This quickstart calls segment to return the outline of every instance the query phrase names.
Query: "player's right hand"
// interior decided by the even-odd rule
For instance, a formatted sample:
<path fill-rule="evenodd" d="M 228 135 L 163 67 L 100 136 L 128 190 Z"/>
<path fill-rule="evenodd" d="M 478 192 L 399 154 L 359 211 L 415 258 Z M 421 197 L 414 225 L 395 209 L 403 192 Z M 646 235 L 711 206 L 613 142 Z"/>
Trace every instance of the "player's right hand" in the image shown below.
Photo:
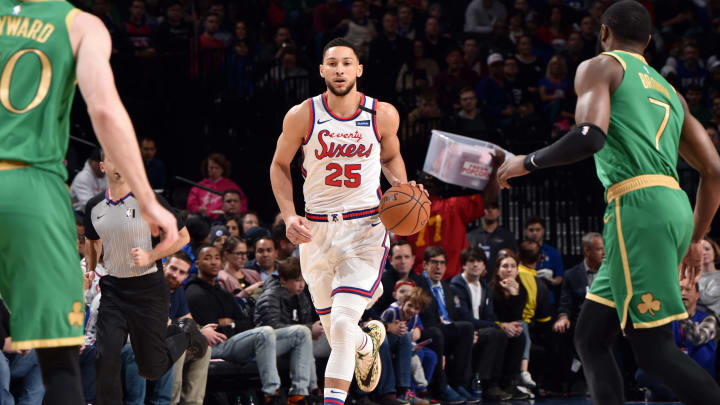
<path fill-rule="evenodd" d="M 141 211 L 143 218 L 150 226 L 152 235 L 161 237 L 161 242 L 154 248 L 161 251 L 169 247 L 177 241 L 179 237 L 178 233 L 176 217 L 167 210 L 154 199 L 151 202 L 141 207 Z"/>
<path fill-rule="evenodd" d="M 698 282 L 702 274 L 702 262 L 703 250 L 701 242 L 691 242 L 687 253 L 680 266 L 680 281 L 687 279 L 691 281 L 694 284 Z"/>
<path fill-rule="evenodd" d="M 312 237 L 310 225 L 307 219 L 300 216 L 295 215 L 288 217 L 286 223 L 286 236 L 292 243 L 297 245 L 311 241 Z"/>

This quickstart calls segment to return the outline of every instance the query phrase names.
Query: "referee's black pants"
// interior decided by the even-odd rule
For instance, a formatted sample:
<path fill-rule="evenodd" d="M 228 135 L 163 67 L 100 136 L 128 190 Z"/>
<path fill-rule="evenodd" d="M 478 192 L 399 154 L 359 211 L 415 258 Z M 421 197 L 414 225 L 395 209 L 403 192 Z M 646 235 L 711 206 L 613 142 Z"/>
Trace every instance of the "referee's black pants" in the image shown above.
<path fill-rule="evenodd" d="M 122 405 L 121 361 L 121 351 L 127 340 L 128 333 L 141 377 L 151 380 L 156 380 L 166 373 L 184 352 L 188 342 L 187 336 L 180 332 L 168 337 L 168 326 L 170 299 L 169 288 L 162 272 L 157 271 L 147 275 L 128 278 L 120 278 L 107 275 L 102 277 L 100 281 L 101 295 L 97 321 L 96 404 L 101 405 L 107 404 Z"/>

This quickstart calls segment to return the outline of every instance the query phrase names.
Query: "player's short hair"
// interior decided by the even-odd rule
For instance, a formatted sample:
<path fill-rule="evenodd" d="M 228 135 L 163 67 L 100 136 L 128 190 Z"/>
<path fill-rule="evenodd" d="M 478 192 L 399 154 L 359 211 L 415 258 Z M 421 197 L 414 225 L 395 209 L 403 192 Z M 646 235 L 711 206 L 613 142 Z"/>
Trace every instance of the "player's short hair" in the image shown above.
<path fill-rule="evenodd" d="M 530 240 L 525 240 L 519 244 L 518 252 L 518 256 L 520 263 L 529 264 L 537 263 L 540 259 L 541 250 L 540 246 L 537 242 Z"/>
<path fill-rule="evenodd" d="M 414 252 L 413 245 L 407 240 L 402 239 L 392 242 L 390 249 L 390 257 L 392 257 L 395 248 L 399 246 L 407 246 L 411 249 L 411 254 L 414 255 Z"/>
<path fill-rule="evenodd" d="M 430 303 L 431 299 L 423 290 L 422 288 L 418 287 L 413 287 L 409 295 L 405 298 L 405 302 L 409 302 L 416 306 L 420 312 L 424 311 Z"/>
<path fill-rule="evenodd" d="M 301 277 L 301 268 L 299 259 L 295 257 L 289 257 L 288 259 L 282 260 L 278 262 L 278 274 L 281 280 L 295 280 Z"/>
<path fill-rule="evenodd" d="M 338 46 L 351 48 L 356 58 L 359 60 L 358 51 L 353 43 L 342 37 L 337 38 L 333 39 L 326 44 L 323 50 L 322 57 L 323 62 L 328 49 L 334 47 L 338 47 Z"/>
<path fill-rule="evenodd" d="M 442 255 L 447 261 L 447 255 L 445 251 L 441 246 L 433 245 L 432 246 L 428 246 L 424 252 L 424 262 L 428 262 L 434 257 Z"/>
<path fill-rule="evenodd" d="M 191 257 L 185 252 L 181 250 L 176 252 L 171 255 L 167 256 L 166 261 L 166 263 L 170 263 L 168 262 L 173 258 L 183 261 L 187 263 L 188 263 L 191 267 L 193 263 Z"/>
<path fill-rule="evenodd" d="M 465 265 L 468 261 L 472 260 L 481 261 L 487 267 L 488 263 L 487 262 L 487 257 L 484 250 L 478 247 L 469 247 L 462 251 L 460 256 L 462 265 Z"/>
<path fill-rule="evenodd" d="M 608 7 L 602 16 L 601 23 L 609 27 L 617 38 L 624 41 L 628 41 L 645 45 L 651 35 L 652 27 L 649 13 L 646 8 L 635 0 L 621 0 Z"/>
<path fill-rule="evenodd" d="M 543 229 L 546 229 L 546 225 L 544 219 L 538 216 L 532 216 L 528 218 L 527 219 L 525 223 L 525 229 L 526 229 L 531 225 L 536 224 L 540 224 Z"/>

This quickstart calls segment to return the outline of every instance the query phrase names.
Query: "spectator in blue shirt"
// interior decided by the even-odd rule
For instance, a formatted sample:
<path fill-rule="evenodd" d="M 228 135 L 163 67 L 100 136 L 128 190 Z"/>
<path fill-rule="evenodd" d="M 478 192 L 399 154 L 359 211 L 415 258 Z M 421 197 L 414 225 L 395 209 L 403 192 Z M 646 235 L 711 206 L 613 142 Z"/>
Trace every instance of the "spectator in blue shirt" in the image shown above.
<path fill-rule="evenodd" d="M 509 104 L 506 94 L 505 88 L 504 65 L 504 59 L 502 55 L 498 53 L 494 53 L 488 56 L 487 61 L 489 72 L 489 76 L 481 81 L 477 86 L 477 92 L 478 100 L 484 104 L 485 108 L 497 122 L 501 121 L 503 118 L 511 116 L 514 110 Z"/>
<path fill-rule="evenodd" d="M 540 261 L 537 265 L 538 277 L 543 278 L 549 282 L 551 290 L 562 284 L 564 271 L 562 257 L 557 249 L 544 242 L 544 237 L 546 228 L 544 219 L 537 217 L 531 217 L 527 219 L 525 226 L 525 238 L 537 242 L 541 247 L 541 257 Z M 549 272 L 544 272 L 541 270 L 550 270 L 552 274 Z"/>

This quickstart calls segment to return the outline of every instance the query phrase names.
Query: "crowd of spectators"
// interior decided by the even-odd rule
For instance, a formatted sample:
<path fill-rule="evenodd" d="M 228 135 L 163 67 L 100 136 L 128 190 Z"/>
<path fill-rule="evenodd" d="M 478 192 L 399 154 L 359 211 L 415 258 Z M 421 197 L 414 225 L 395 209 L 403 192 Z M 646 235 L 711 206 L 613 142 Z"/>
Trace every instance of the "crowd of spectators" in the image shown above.
<path fill-rule="evenodd" d="M 462 0 L 442 3 L 423 0 L 187 1 L 79 0 L 72 2 L 101 18 L 113 36 L 113 61 L 122 95 L 137 98 L 158 92 L 170 98 L 184 93 L 183 83 L 200 83 L 201 94 L 223 111 L 260 100 L 272 99 L 273 117 L 282 116 L 288 107 L 324 89 L 315 72 L 324 43 L 340 35 L 355 43 L 366 72 L 359 82 L 360 90 L 395 105 L 401 114 L 400 138 L 409 175 L 419 173 L 432 129 L 441 129 L 492 142 L 520 154 L 552 140 L 574 126 L 573 78 L 578 64 L 595 55 L 600 18 L 610 0 Z M 581 366 L 571 341 L 583 298 L 602 262 L 604 248 L 600 233 L 590 232 L 581 237 L 582 258 L 574 263 L 552 246 L 543 216 L 525 218 L 521 236 L 505 229 L 499 204 L 476 196 L 443 196 L 432 205 L 466 210 L 451 228 L 452 238 L 441 232 L 442 215 L 428 225 L 426 238 L 394 241 L 382 279 L 384 293 L 364 317 L 384 320 L 389 336 L 381 348 L 383 375 L 374 395 L 351 394 L 357 403 L 388 405 L 475 402 L 481 397 L 496 399 L 526 399 L 536 395 L 585 395 Z M 282 217 L 264 218 L 274 203 L 270 194 L 245 192 L 254 183 L 266 181 L 266 170 L 232 175 L 233 151 L 193 157 L 204 162 L 196 186 L 173 203 L 185 212 L 191 241 L 182 251 L 165 259 L 163 269 L 172 293 L 171 318 L 194 317 L 212 348 L 204 358 L 182 358 L 167 375 L 147 387 L 133 371 L 132 351 L 123 353 L 126 403 L 143 403 L 146 395 L 157 403 L 202 404 L 213 364 L 256 362 L 261 395 L 272 399 L 283 388 L 288 404 L 316 400 L 329 347 L 302 280 L 295 246 L 285 237 Z M 685 97 L 692 112 L 706 128 L 716 146 L 720 144 L 720 2 L 713 0 L 642 0 L 654 19 L 653 39 L 644 56 Z M 698 285 L 680 285 L 690 318 L 673 324 L 677 344 L 714 376 L 717 370 L 715 337 L 720 306 L 720 247 L 708 237 L 704 243 L 704 273 Z M 14 395 L 20 403 L 37 403 L 43 392 L 33 352 L 10 352 L 6 312 L 0 334 L 5 339 L 0 367 L 0 400 Z M 176 151 L 172 137 L 143 137 L 142 155 L 153 188 L 169 190 L 171 174 L 182 172 L 186 157 L 163 154 L 163 145 Z M 87 339 L 81 355 L 87 400 L 94 402 L 94 323 L 103 268 L 99 264 L 94 280 L 87 280 Z M 646 388 L 658 399 L 672 399 L 672 393 L 637 368 L 625 342 L 619 339 L 616 352 L 629 398 Z M 77 168 L 70 190 L 74 210 L 81 213 L 88 198 L 106 187 L 95 152 Z M 697 178 L 682 160 L 678 167 L 681 184 L 692 198 Z M 82 221 L 78 220 L 78 252 L 84 252 Z M 228 112 L 230 126 L 246 125 Z M 186 155 L 200 152 L 181 144 Z M 281 379 L 289 372 L 289 385 L 281 387 Z M 278 136 L 270 131 L 256 136 Z"/>

